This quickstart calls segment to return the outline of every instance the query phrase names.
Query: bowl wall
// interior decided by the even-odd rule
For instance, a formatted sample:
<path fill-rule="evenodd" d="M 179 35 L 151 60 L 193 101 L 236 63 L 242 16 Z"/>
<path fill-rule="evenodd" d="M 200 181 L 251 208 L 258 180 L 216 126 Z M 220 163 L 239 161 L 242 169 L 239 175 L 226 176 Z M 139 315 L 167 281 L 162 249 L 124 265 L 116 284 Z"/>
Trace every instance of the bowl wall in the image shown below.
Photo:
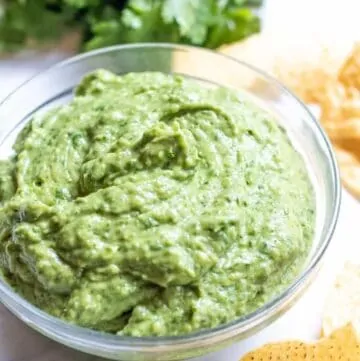
<path fill-rule="evenodd" d="M 70 325 L 47 315 L 16 295 L 7 284 L 0 282 L 0 299 L 9 309 L 26 323 L 49 337 L 74 348 L 97 355 L 118 360 L 171 360 L 189 358 L 213 351 L 230 343 L 250 335 L 268 324 L 289 308 L 305 289 L 315 275 L 333 232 L 337 219 L 340 201 L 340 185 L 338 172 L 333 153 L 327 138 L 318 123 L 303 104 L 288 91 L 273 79 L 252 67 L 236 60 L 211 51 L 190 47 L 162 44 L 138 44 L 107 48 L 85 54 L 61 63 L 38 75 L 19 88 L 0 105 L 1 134 L 0 139 L 0 157 L 4 159 L 11 155 L 13 143 L 18 133 L 35 112 L 42 111 L 69 101 L 74 88 L 85 74 L 99 68 L 105 68 L 118 74 L 133 72 L 156 71 L 181 74 L 195 79 L 211 87 L 215 84 L 244 91 L 257 102 L 276 114 L 281 124 L 287 131 L 294 145 L 304 157 L 315 188 L 317 207 L 317 217 L 316 234 L 311 252 L 302 273 L 286 291 L 257 311 L 231 323 L 217 328 L 182 337 L 140 338 L 130 338 L 108 335 Z"/>

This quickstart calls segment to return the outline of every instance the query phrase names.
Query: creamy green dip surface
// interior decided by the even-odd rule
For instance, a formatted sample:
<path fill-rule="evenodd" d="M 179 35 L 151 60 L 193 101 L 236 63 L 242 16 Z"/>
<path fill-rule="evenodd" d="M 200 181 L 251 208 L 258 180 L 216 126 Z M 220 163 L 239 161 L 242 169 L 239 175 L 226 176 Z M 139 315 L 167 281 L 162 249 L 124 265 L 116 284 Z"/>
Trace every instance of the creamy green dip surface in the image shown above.
<path fill-rule="evenodd" d="M 98 330 L 133 336 L 179 335 L 217 326 L 255 310 L 284 289 L 298 274 L 310 250 L 314 232 L 315 206 L 314 194 L 301 156 L 294 150 L 285 133 L 270 114 L 235 92 L 220 88 L 206 88 L 182 77 L 155 73 L 140 73 L 117 76 L 103 69 L 86 76 L 77 88 L 73 101 L 44 115 L 37 115 L 23 130 L 14 145 L 15 157 L 0 164 L 0 238 L 0 259 L 4 277 L 22 296 L 46 312 L 75 324 Z"/>

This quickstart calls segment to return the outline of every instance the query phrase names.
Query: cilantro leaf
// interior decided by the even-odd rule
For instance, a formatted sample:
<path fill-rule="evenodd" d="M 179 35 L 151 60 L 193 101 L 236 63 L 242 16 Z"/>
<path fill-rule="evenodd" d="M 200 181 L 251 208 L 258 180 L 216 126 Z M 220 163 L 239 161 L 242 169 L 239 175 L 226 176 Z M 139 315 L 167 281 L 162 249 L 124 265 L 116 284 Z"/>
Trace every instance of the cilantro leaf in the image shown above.
<path fill-rule="evenodd" d="M 90 49 L 122 43 L 143 42 L 166 42 L 190 44 L 214 48 L 222 44 L 240 40 L 255 32 L 259 31 L 260 25 L 258 17 L 253 13 L 253 8 L 261 5 L 262 0 L 108 0 L 0 0 L 0 51 L 17 49 L 27 43 L 29 38 L 39 43 L 50 41 L 59 38 L 71 26 L 76 25 L 82 29 L 85 42 L 84 49 Z"/>
<path fill-rule="evenodd" d="M 94 37 L 87 45 L 87 49 L 116 44 L 120 43 L 157 41 L 182 43 L 215 48 L 222 44 L 240 40 L 253 33 L 259 31 L 260 27 L 259 19 L 254 15 L 251 9 L 243 6 L 251 2 L 260 0 L 155 0 L 129 0 L 121 15 L 114 13 L 112 17 L 103 19 L 99 18 L 93 23 L 92 30 Z"/>
<path fill-rule="evenodd" d="M 188 38 L 190 43 L 198 44 L 202 44 L 206 39 L 207 27 L 205 23 L 197 21 L 197 16 L 199 15 L 199 11 L 201 7 L 201 0 L 195 0 L 191 1 L 187 0 L 183 1 L 171 0 L 166 0 L 163 5 L 162 10 L 162 17 L 163 21 L 167 24 L 176 24 L 179 28 L 179 33 L 182 38 Z"/>
<path fill-rule="evenodd" d="M 67 10 L 60 13 L 56 13 L 48 9 L 44 0 L 20 0 L 18 1 L 7 1 L 5 3 L 0 3 L 0 51 L 4 51 L 16 49 L 24 44 L 29 39 L 47 41 L 54 39 L 60 36 L 67 26 L 68 21 L 72 18 L 73 13 Z"/>
<path fill-rule="evenodd" d="M 211 29 L 204 45 L 209 48 L 216 48 L 223 44 L 231 43 L 243 39 L 252 34 L 260 31 L 260 21 L 248 8 L 233 8 L 226 11 L 218 18 L 218 22 Z"/>

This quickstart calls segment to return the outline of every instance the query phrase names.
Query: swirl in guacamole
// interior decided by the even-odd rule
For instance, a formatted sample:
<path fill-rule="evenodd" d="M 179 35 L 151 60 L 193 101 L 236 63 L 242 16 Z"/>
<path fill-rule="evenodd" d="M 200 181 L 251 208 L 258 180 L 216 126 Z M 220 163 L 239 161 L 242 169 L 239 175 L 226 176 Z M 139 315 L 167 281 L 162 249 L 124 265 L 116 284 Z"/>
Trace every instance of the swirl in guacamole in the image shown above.
<path fill-rule="evenodd" d="M 310 250 L 315 228 L 315 197 L 304 162 L 274 117 L 244 96 L 225 88 L 205 87 L 184 77 L 157 73 L 132 73 L 120 77 L 103 69 L 86 76 L 78 86 L 70 103 L 33 118 L 20 133 L 14 146 L 14 157 L 0 163 L 0 222 L 0 258 L 3 277 L 20 295 L 41 309 L 68 322 L 96 330 L 130 336 L 163 336 L 186 334 L 226 323 L 257 309 L 287 287 L 299 273 Z"/>

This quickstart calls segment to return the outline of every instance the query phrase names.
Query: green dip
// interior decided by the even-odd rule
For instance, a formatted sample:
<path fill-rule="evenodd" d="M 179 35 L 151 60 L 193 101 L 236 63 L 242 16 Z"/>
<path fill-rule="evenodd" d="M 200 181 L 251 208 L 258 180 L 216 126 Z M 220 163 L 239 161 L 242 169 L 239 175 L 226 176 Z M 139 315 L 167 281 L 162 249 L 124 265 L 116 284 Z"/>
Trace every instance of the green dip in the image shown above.
<path fill-rule="evenodd" d="M 272 115 L 236 92 L 221 88 L 207 88 L 182 77 L 155 73 L 139 73 L 117 76 L 105 70 L 99 70 L 85 77 L 77 88 L 72 103 L 53 110 L 44 115 L 36 115 L 16 139 L 14 157 L 0 164 L 0 255 L 3 277 L 22 296 L 46 312 L 75 324 L 97 330 L 132 336 L 179 335 L 220 325 L 255 310 L 283 290 L 297 276 L 311 248 L 314 231 L 315 209 L 314 193 L 302 158 L 292 146 L 287 136 Z"/>

